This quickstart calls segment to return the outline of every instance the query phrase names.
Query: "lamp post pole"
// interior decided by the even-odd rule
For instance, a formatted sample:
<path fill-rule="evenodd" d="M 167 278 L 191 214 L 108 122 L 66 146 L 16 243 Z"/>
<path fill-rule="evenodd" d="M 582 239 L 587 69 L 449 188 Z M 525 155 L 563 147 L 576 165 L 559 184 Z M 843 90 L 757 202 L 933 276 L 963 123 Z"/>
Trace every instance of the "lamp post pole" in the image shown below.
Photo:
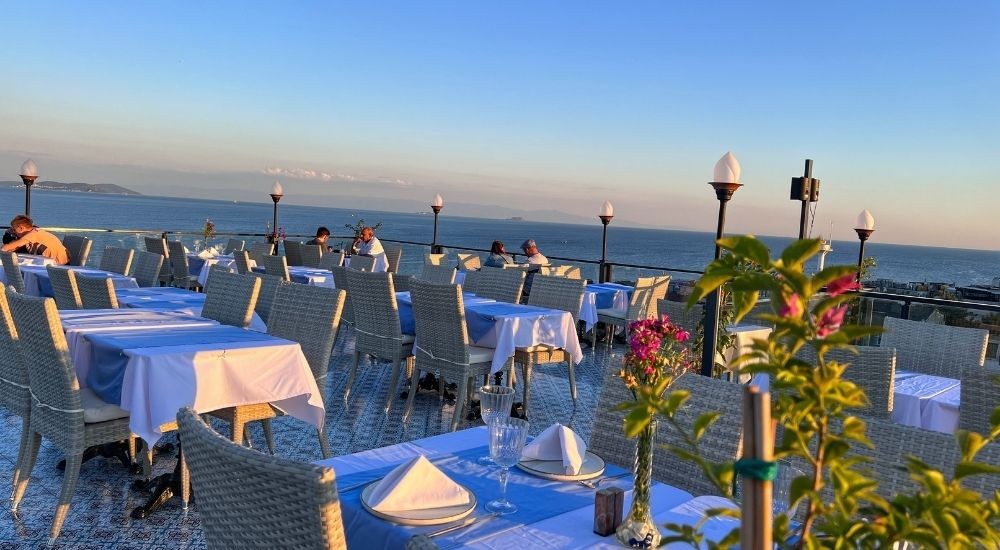
<path fill-rule="evenodd" d="M 861 270 L 863 265 L 865 244 L 874 231 L 874 219 L 871 213 L 867 209 L 858 214 L 857 222 L 854 228 L 858 236 L 860 241 L 858 261 L 858 272 L 855 280 L 859 283 L 861 282 Z"/>
<path fill-rule="evenodd" d="M 820 180 L 812 178 L 813 159 L 806 159 L 803 177 L 792 178 L 791 184 L 790 199 L 794 201 L 796 200 L 801 202 L 799 229 L 799 240 L 806 238 L 809 217 L 808 210 L 808 204 L 812 202 L 818 202 L 819 194 Z"/>
<path fill-rule="evenodd" d="M 31 189 L 38 176 L 37 175 L 37 166 L 30 158 L 23 163 L 19 174 L 25 187 L 25 215 L 30 217 L 31 214 L 30 209 Z"/>
<path fill-rule="evenodd" d="M 269 195 L 273 202 L 273 218 L 272 231 L 268 241 L 273 245 L 272 249 L 272 253 L 277 254 L 278 242 L 278 204 L 283 196 L 283 187 L 277 180 L 272 187 L 271 193 Z"/>
<path fill-rule="evenodd" d="M 443 200 L 439 194 L 434 197 L 431 206 L 434 215 L 432 240 L 431 251 L 432 254 L 440 254 L 441 247 L 437 244 L 438 224 L 438 217 L 440 212 L 443 208 Z"/>
<path fill-rule="evenodd" d="M 607 252 L 607 244 L 608 226 L 614 216 L 614 209 L 610 201 L 605 201 L 598 217 L 601 221 L 603 226 L 602 249 L 601 261 L 599 267 L 598 279 L 600 283 L 611 281 L 611 266 L 607 262 L 606 254 Z"/>
<path fill-rule="evenodd" d="M 703 350 L 701 374 L 705 376 L 712 376 L 718 342 L 718 326 L 721 309 L 721 288 L 715 290 L 707 296 L 705 309 L 706 319 L 704 330 Z M 716 239 L 717 241 L 723 237 L 728 203 L 734 194 L 743 184 L 733 182 L 710 182 L 709 184 L 715 189 L 719 205 Z M 721 258 L 721 248 L 716 241 L 714 256 L 715 261 Z"/>

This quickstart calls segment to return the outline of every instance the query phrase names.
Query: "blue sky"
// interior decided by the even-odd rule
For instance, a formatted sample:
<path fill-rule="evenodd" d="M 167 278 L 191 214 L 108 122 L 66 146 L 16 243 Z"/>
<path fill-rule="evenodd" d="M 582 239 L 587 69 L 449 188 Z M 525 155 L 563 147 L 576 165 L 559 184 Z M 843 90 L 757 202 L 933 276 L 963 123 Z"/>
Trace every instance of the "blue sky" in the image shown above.
<path fill-rule="evenodd" d="M 147 193 L 261 201 L 274 178 L 284 182 L 289 202 L 418 210 L 440 191 L 451 214 L 484 212 L 476 204 L 594 216 L 605 199 L 615 202 L 618 219 L 658 226 L 713 230 L 717 205 L 707 183 L 716 159 L 731 149 L 742 162 L 744 184 L 730 207 L 730 230 L 769 234 L 795 234 L 798 204 L 788 200 L 788 183 L 809 156 L 823 185 L 815 229 L 849 239 L 856 212 L 868 207 L 877 217 L 877 240 L 1000 249 L 994 226 L 999 202 L 995 186 L 1000 160 L 1000 2 L 683 3 L 679 2 L 455 2 L 308 3 L 198 2 L 153 3 L 11 2 L 3 8 L 8 34 L 0 59 L 5 84 L 0 90 L 0 168 L 12 178 L 28 154 L 39 163 L 42 179 L 119 183 Z"/>

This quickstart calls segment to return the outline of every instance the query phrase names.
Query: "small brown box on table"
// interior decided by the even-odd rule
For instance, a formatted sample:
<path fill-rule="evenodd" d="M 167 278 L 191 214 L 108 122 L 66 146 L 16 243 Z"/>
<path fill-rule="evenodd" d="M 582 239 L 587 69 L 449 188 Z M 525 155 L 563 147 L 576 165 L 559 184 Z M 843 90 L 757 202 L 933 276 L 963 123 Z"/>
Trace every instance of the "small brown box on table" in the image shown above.
<path fill-rule="evenodd" d="M 624 491 L 620 488 L 614 487 L 597 491 L 595 495 L 594 522 L 594 532 L 601 536 L 607 536 L 613 534 L 622 523 L 624 500 Z"/>

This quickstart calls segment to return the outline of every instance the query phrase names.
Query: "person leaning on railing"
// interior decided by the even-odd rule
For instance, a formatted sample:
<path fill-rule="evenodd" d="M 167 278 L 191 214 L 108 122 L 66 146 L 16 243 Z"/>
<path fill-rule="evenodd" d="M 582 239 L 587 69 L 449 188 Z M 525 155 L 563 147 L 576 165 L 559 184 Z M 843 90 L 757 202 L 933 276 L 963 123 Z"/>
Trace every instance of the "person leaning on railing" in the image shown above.
<path fill-rule="evenodd" d="M 4 244 L 2 250 L 6 252 L 19 251 L 23 250 L 23 253 L 39 255 L 50 258 L 58 265 L 65 265 L 69 263 L 68 251 L 59 238 L 53 234 L 36 227 L 30 217 L 23 215 L 17 215 L 10 221 L 11 231 L 17 236 L 16 240 Z"/>

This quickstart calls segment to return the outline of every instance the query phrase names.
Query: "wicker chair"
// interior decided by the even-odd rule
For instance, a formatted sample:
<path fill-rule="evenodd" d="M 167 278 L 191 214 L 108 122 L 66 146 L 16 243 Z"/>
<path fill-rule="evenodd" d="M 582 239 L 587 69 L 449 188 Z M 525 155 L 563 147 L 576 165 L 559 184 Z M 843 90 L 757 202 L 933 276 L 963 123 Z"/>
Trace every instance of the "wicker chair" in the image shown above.
<path fill-rule="evenodd" d="M 169 251 L 166 243 L 166 239 L 162 237 L 143 237 L 146 251 L 161 255 L 163 259 L 159 278 L 161 285 L 167 285 L 171 284 L 172 272 L 169 260 Z"/>
<path fill-rule="evenodd" d="M 459 271 L 469 271 L 481 269 L 481 260 L 479 254 L 466 254 L 460 253 L 457 254 L 458 266 Z"/>
<path fill-rule="evenodd" d="M 12 252 L 0 252 L 0 257 L 7 280 L 7 284 L 13 286 L 16 291 L 23 294 L 25 291 L 25 286 L 22 273 L 21 273 L 16 253 Z"/>
<path fill-rule="evenodd" d="M 497 268 L 483 267 L 474 280 L 474 291 L 477 296 L 515 304 L 520 302 L 526 274 L 524 270 L 509 270 Z"/>
<path fill-rule="evenodd" d="M 370 256 L 355 255 L 351 257 L 350 265 L 348 267 L 353 270 L 358 271 L 372 272 L 374 270 L 375 258 Z"/>
<path fill-rule="evenodd" d="M 231 254 L 235 252 L 244 250 L 245 245 L 245 241 L 240 239 L 229 238 L 225 247 L 223 254 Z"/>
<path fill-rule="evenodd" d="M 424 260 L 424 264 L 427 265 L 439 266 L 447 264 L 447 254 L 426 254 Z"/>
<path fill-rule="evenodd" d="M 276 293 L 279 286 L 292 284 L 284 281 L 277 276 L 252 272 L 247 275 L 257 278 L 261 281 L 260 290 L 254 310 L 263 321 L 264 323 L 268 322 L 275 298 Z"/>
<path fill-rule="evenodd" d="M 198 509 L 206 541 L 211 548 L 218 550 L 288 548 L 307 550 L 345 549 L 346 543 L 334 473 L 332 469 L 267 455 L 231 443 L 213 431 L 189 407 L 178 411 L 177 420 L 183 445 L 183 452 L 190 467 L 191 482 L 198 498 Z"/>
<path fill-rule="evenodd" d="M 285 255 L 288 265 L 296 266 L 300 266 L 304 265 L 301 249 L 304 245 L 300 242 L 286 240 L 284 243 L 284 249 Z"/>
<path fill-rule="evenodd" d="M 118 309 L 119 305 L 116 294 L 113 282 L 110 278 L 100 276 L 92 277 L 80 275 L 76 280 L 81 299 L 81 305 L 83 309 Z"/>
<path fill-rule="evenodd" d="M 133 261 L 135 251 L 131 249 L 127 249 L 115 247 L 106 247 L 102 256 L 100 264 L 100 269 L 106 271 L 112 272 L 124 275 L 128 275 Z"/>
<path fill-rule="evenodd" d="M 958 453 L 954 435 L 931 431 L 880 420 L 866 420 L 866 435 L 875 448 L 870 450 L 866 445 L 852 444 L 851 449 L 853 454 L 872 459 L 869 463 L 862 465 L 862 469 L 869 469 L 878 482 L 877 493 L 889 500 L 899 493 L 911 493 L 919 487 L 911 478 L 906 468 L 908 456 L 914 456 L 945 473 L 949 478 L 960 457 Z"/>
<path fill-rule="evenodd" d="M 886 317 L 884 323 L 885 331 L 881 336 L 880 347 L 896 348 L 897 367 L 902 370 L 958 379 L 961 375 L 961 369 L 967 365 L 984 365 L 989 334 L 989 330 L 949 326 Z"/>
<path fill-rule="evenodd" d="M 19 351 L 18 333 L 15 326 L 7 296 L 13 292 L 5 286 L 0 292 L 0 352 L 3 358 L 0 362 L 0 403 L 9 413 L 22 418 L 22 428 L 17 458 L 12 478 L 12 487 L 16 487 L 19 479 L 30 433 L 30 416 L 31 402 L 27 369 Z"/>
<path fill-rule="evenodd" d="M 142 251 L 137 251 L 137 257 L 135 263 L 135 269 L 132 275 L 140 287 L 155 287 L 159 285 L 164 256 L 152 252 Z"/>
<path fill-rule="evenodd" d="M 285 256 L 265 255 L 263 258 L 263 265 L 265 269 L 265 273 L 269 275 L 281 277 L 282 280 L 287 281 L 291 280 Z"/>
<path fill-rule="evenodd" d="M 67 250 L 69 257 L 69 261 L 68 265 L 75 266 L 85 266 L 92 247 L 93 242 L 90 238 L 76 235 L 65 235 L 62 240 L 63 244 Z"/>
<path fill-rule="evenodd" d="M 80 295 L 75 273 L 72 269 L 48 265 L 46 268 L 52 288 L 55 301 L 58 309 L 65 310 L 82 309 L 82 300 Z"/>
<path fill-rule="evenodd" d="M 559 266 L 567 268 L 561 273 L 561 276 L 572 279 L 582 279 L 582 271 L 580 267 L 576 266 Z"/>
<path fill-rule="evenodd" d="M 391 362 L 392 367 L 384 410 L 389 412 L 399 379 L 400 365 L 405 361 L 407 373 L 413 370 L 413 336 L 401 334 L 400 320 L 393 279 L 393 275 L 388 273 L 370 273 L 351 270 L 346 270 L 347 290 L 353 302 L 356 341 L 354 351 L 354 360 L 344 393 L 344 400 L 347 401 L 352 390 L 361 356 L 366 355 L 371 356 L 378 360 Z"/>
<path fill-rule="evenodd" d="M 853 349 L 836 349 L 827 351 L 824 359 L 828 362 L 835 362 L 849 365 L 842 377 L 852 382 L 864 391 L 868 399 L 868 405 L 859 412 L 863 415 L 885 420 L 890 420 L 893 408 L 893 404 L 896 358 L 895 349 L 870 346 L 859 346 Z M 795 356 L 814 365 L 818 362 L 814 348 L 806 346 Z"/>
<path fill-rule="evenodd" d="M 537 276 L 534 282 L 534 289 L 528 300 L 528 305 L 564 311 L 571 313 L 575 327 L 583 301 L 585 282 L 556 276 Z M 530 385 L 532 369 L 538 365 L 556 363 L 565 363 L 567 368 L 570 393 L 575 408 L 577 396 L 574 365 L 571 356 L 562 349 L 543 344 L 527 348 L 516 348 L 513 362 L 521 365 L 522 385 L 522 400 L 525 413 L 529 412 Z"/>
<path fill-rule="evenodd" d="M 421 273 L 417 278 L 422 281 L 440 284 L 454 284 L 456 272 L 455 267 L 443 265 L 429 265 L 425 264 Z"/>
<path fill-rule="evenodd" d="M 323 255 L 324 245 L 313 245 L 303 244 L 298 246 L 300 257 L 301 265 L 314 268 L 318 268 Z"/>
<path fill-rule="evenodd" d="M 715 411 L 721 413 L 720 417 L 705 433 L 698 445 L 703 457 L 715 462 L 733 461 L 742 454 L 742 385 L 689 373 L 678 378 L 669 391 L 679 389 L 690 391 L 690 398 L 678 412 L 677 421 L 688 432 L 697 418 L 703 413 Z M 634 399 L 617 374 L 617 369 L 609 368 L 606 372 L 602 391 L 588 448 L 612 463 L 628 468 L 634 464 L 636 444 L 634 440 L 625 438 L 623 427 L 625 412 L 615 410 L 615 405 Z M 664 450 L 654 453 L 653 475 L 655 479 L 697 495 L 719 495 L 718 489 L 706 479 L 698 466 L 680 458 L 671 452 Z M 668 422 L 658 422 L 656 442 L 676 446 L 687 451 L 692 451 Z"/>
<path fill-rule="evenodd" d="M 393 276 L 393 283 L 396 292 L 409 292 L 411 288 L 411 283 L 416 277 L 412 275 L 405 275 L 394 273 Z"/>
<path fill-rule="evenodd" d="M 704 306 L 701 304 L 697 304 L 688 309 L 685 302 L 678 302 L 662 299 L 657 301 L 657 310 L 660 315 L 667 315 L 671 321 L 692 335 L 692 341 L 694 337 L 702 331 L 701 325 L 704 317 Z"/>
<path fill-rule="evenodd" d="M 79 475 L 83 452 L 87 447 L 130 439 L 128 412 L 103 401 L 89 389 L 80 389 L 69 354 L 64 334 L 54 302 L 48 299 L 13 294 L 8 296 L 15 324 L 18 328 L 20 354 L 28 372 L 30 390 L 33 397 L 31 412 L 30 433 L 19 479 L 14 492 L 12 508 L 15 512 L 27 488 L 42 438 L 47 438 L 66 455 L 66 463 L 61 492 L 50 533 L 50 545 L 55 541 L 68 514 L 71 501 Z"/>
<path fill-rule="evenodd" d="M 481 269 L 479 270 L 466 271 L 462 286 L 464 292 L 476 293 L 481 273 Z"/>
<path fill-rule="evenodd" d="M 263 256 L 272 254 L 274 250 L 274 244 L 267 242 L 253 242 L 250 251 L 250 257 L 259 265 L 263 265 Z"/>
<path fill-rule="evenodd" d="M 351 293 L 348 289 L 348 283 L 347 274 L 348 268 L 341 266 L 331 268 L 334 280 L 334 284 L 336 288 L 348 291 L 343 309 L 340 321 L 350 326 L 354 324 L 354 313 Z"/>
<path fill-rule="evenodd" d="M 627 328 L 629 323 L 638 320 L 657 316 L 658 301 L 665 298 L 670 280 L 670 276 L 662 276 L 658 277 L 642 277 L 638 278 L 626 312 L 614 309 L 599 309 L 597 322 L 595 324 L 592 335 L 592 346 L 596 346 L 597 324 L 603 323 L 611 326 Z M 611 338 L 609 334 L 608 342 L 610 347 Z"/>
<path fill-rule="evenodd" d="M 992 430 L 990 420 L 995 409 L 1000 406 L 1000 369 L 994 366 L 967 365 L 962 371 L 961 380 L 961 406 L 959 410 L 959 429 L 971 431 L 983 434 L 989 434 Z"/>
<path fill-rule="evenodd" d="M 411 297 L 416 326 L 416 340 L 420 345 L 414 346 L 415 366 L 411 380 L 418 380 L 421 372 L 436 372 L 440 374 L 442 385 L 449 377 L 457 382 L 458 390 L 450 431 L 455 431 L 462 417 L 466 399 L 472 394 L 468 387 L 475 381 L 490 374 L 495 349 L 469 346 L 461 289 L 458 285 L 443 285 L 414 280 L 412 284 Z M 407 406 L 403 418 L 404 424 L 410 418 L 417 388 L 411 387 L 407 397 Z"/>
<path fill-rule="evenodd" d="M 343 265 L 345 255 L 342 251 L 340 252 L 332 252 L 324 254 L 320 260 L 318 267 L 320 269 L 331 270 L 335 267 L 339 267 Z"/>
<path fill-rule="evenodd" d="M 188 259 L 183 244 L 179 241 L 168 241 L 169 259 L 172 275 L 172 285 L 176 287 L 188 289 L 194 289 L 200 287 L 197 276 L 191 274 Z"/>
<path fill-rule="evenodd" d="M 244 250 L 237 250 L 233 252 L 234 263 L 238 274 L 248 274 L 252 272 L 250 265 L 250 257 L 248 252 Z"/>
<path fill-rule="evenodd" d="M 398 273 L 399 268 L 403 251 L 402 247 L 396 246 L 386 246 L 384 248 L 387 264 L 387 271 L 391 273 Z"/>
<path fill-rule="evenodd" d="M 322 393 L 329 368 L 332 350 L 336 337 L 346 291 L 306 285 L 283 284 L 278 287 L 268 323 L 268 334 L 299 343 Z M 274 440 L 270 420 L 282 413 L 267 403 L 242 405 L 211 412 L 210 416 L 219 418 L 230 424 L 234 442 L 238 434 L 244 434 L 248 423 L 261 420 L 269 451 L 274 454 Z M 321 429 L 318 434 L 322 456 L 327 459 L 330 455 L 329 442 Z"/>
<path fill-rule="evenodd" d="M 235 274 L 223 269 L 213 269 L 209 270 L 205 291 L 206 296 L 203 308 L 201 312 L 201 317 L 215 320 L 223 324 L 244 328 L 248 328 L 251 323 L 255 305 L 260 292 L 261 282 L 258 278 L 246 275 Z"/>

